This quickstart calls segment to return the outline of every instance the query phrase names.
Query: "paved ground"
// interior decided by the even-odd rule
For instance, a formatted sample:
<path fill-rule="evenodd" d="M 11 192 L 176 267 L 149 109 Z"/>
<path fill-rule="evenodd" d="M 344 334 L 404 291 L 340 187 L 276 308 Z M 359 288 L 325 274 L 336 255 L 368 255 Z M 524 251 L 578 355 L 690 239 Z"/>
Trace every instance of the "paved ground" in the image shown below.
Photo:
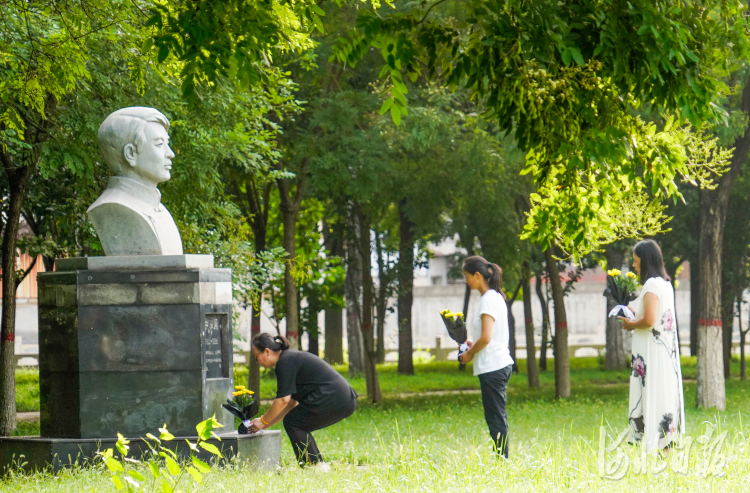
<path fill-rule="evenodd" d="M 36 411 L 37 412 L 25 412 L 17 413 L 17 421 L 22 422 L 20 421 L 27 422 L 35 422 L 40 420 L 40 412 Z"/>

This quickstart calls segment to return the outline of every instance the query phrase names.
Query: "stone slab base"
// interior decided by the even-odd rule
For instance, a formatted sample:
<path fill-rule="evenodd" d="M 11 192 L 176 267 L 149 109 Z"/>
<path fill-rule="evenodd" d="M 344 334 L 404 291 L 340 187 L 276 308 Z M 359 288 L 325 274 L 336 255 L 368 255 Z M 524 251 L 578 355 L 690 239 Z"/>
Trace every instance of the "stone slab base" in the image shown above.
<path fill-rule="evenodd" d="M 57 472 L 64 468 L 72 466 L 86 466 L 92 464 L 97 452 L 110 448 L 114 449 L 115 456 L 120 457 L 115 447 L 116 438 L 93 439 L 74 439 L 35 437 L 0 438 L 0 477 L 10 469 L 21 467 L 25 471 L 50 470 Z M 246 460 L 254 466 L 263 469 L 272 469 L 280 465 L 281 432 L 277 430 L 265 430 L 260 434 L 241 435 L 236 432 L 220 436 L 222 441 L 214 439 L 208 441 L 221 450 L 226 461 L 238 455 L 241 460 Z M 162 442 L 184 459 L 189 458 L 190 450 L 185 439 L 195 443 L 197 436 L 177 437 L 169 442 Z M 129 457 L 140 459 L 150 451 L 144 439 L 131 439 Z M 200 459 L 210 463 L 214 461 L 215 456 L 201 449 L 198 455 Z"/>

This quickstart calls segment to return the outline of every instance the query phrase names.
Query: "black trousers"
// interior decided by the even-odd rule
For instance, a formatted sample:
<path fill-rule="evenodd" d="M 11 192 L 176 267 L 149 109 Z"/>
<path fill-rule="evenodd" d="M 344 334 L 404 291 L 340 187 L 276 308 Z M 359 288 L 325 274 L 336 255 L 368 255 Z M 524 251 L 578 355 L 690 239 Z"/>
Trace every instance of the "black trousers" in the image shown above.
<path fill-rule="evenodd" d="M 497 453 L 503 455 L 507 460 L 508 456 L 508 421 L 506 408 L 507 398 L 506 394 L 507 384 L 512 372 L 512 364 L 506 367 L 492 372 L 485 373 L 478 375 L 480 382 L 481 393 L 486 422 Z"/>
<path fill-rule="evenodd" d="M 332 399 L 323 406 L 310 407 L 300 403 L 283 418 L 283 425 L 290 440 L 299 465 L 314 464 L 324 460 L 311 433 L 311 432 L 330 426 L 352 415 L 356 408 L 356 395 L 347 394 L 345 395 L 332 397 Z"/>

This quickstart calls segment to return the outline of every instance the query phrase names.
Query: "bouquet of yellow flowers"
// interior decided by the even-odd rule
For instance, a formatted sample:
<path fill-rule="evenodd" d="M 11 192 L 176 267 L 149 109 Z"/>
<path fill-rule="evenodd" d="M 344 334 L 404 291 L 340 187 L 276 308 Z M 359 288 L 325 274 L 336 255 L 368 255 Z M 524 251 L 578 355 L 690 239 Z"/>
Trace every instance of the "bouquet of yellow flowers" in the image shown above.
<path fill-rule="evenodd" d="M 239 418 L 241 422 L 238 429 L 238 433 L 243 434 L 248 434 L 252 418 L 259 412 L 259 400 L 255 398 L 254 392 L 246 389 L 243 385 L 235 386 L 235 390 L 232 394 L 233 400 L 227 400 L 227 404 L 222 404 L 222 406 L 235 416 Z"/>
<path fill-rule="evenodd" d="M 622 275 L 621 271 L 617 269 L 611 269 L 607 271 L 607 286 L 603 294 L 617 305 L 609 312 L 609 317 L 617 316 L 621 313 L 631 320 L 635 320 L 635 314 L 627 307 L 628 303 L 636 298 L 635 292 L 640 287 L 637 276 L 632 272 Z"/>
<path fill-rule="evenodd" d="M 440 313 L 446 327 L 451 338 L 459 344 L 459 356 L 469 349 L 468 343 L 466 345 L 467 337 L 467 331 L 464 319 L 464 314 L 460 312 L 454 313 L 447 309 L 440 312 Z"/>

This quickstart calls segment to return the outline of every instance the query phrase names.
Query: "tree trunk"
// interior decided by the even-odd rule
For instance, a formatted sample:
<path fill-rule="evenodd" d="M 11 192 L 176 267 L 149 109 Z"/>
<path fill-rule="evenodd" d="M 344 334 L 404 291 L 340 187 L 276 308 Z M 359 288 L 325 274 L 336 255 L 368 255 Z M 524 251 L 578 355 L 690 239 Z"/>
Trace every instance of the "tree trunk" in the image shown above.
<path fill-rule="evenodd" d="M 244 217 L 246 222 L 253 232 L 254 251 L 257 258 L 266 248 L 267 227 L 270 204 L 270 197 L 273 186 L 273 181 L 267 181 L 260 187 L 255 175 L 240 176 L 231 167 L 228 171 L 228 178 L 229 186 Z M 261 333 L 261 309 L 265 286 L 260 286 L 259 298 L 257 308 L 253 305 L 251 314 L 250 347 L 252 353 L 252 339 Z M 260 396 L 260 365 L 250 356 L 248 363 L 248 375 L 247 388 L 254 392 L 256 396 Z M 244 194 L 240 186 L 240 179 L 244 185 Z"/>
<path fill-rule="evenodd" d="M 361 277 L 360 260 L 357 250 L 357 246 L 355 241 L 347 242 L 346 253 L 347 265 L 345 279 L 345 292 L 347 327 L 348 357 L 348 365 L 350 378 L 364 374 L 364 350 L 362 336 L 362 331 L 360 325 L 359 303 L 362 282 Z"/>
<path fill-rule="evenodd" d="M 629 367 L 630 360 L 629 355 L 625 352 L 622 322 L 615 317 L 609 317 L 609 312 L 617 305 L 609 299 L 607 299 L 606 311 L 605 315 L 606 319 L 606 333 L 605 368 L 608 370 L 617 370 Z M 607 269 L 621 269 L 625 258 L 625 252 L 619 248 L 612 248 L 609 244 L 605 249 L 605 256 L 607 263 Z"/>
<path fill-rule="evenodd" d="M 388 275 L 386 272 L 386 260 L 384 256 L 383 246 L 380 238 L 380 234 L 376 232 L 375 236 L 376 246 L 376 251 L 378 259 L 378 276 L 379 282 L 376 301 L 376 313 L 377 323 L 376 330 L 377 334 L 376 355 L 376 363 L 383 363 L 385 360 L 385 321 L 387 314 L 389 288 Z"/>
<path fill-rule="evenodd" d="M 564 304 L 564 297 L 562 285 L 558 269 L 557 262 L 554 258 L 554 246 L 550 245 L 545 251 L 545 256 L 549 274 L 553 295 L 555 319 L 555 337 L 554 352 L 555 374 L 555 390 L 556 398 L 560 399 L 569 397 L 571 389 L 570 376 L 569 350 L 568 345 L 568 332 L 566 312 Z"/>
<path fill-rule="evenodd" d="M 251 356 L 248 361 L 248 377 L 247 388 L 255 393 L 256 397 L 260 395 L 260 365 Z M 260 293 L 257 308 L 253 305 L 251 315 L 250 348 L 252 354 L 252 339 L 261 333 L 261 307 L 263 299 L 263 293 Z M 262 232 L 254 231 L 255 243 L 255 251 L 256 255 L 265 250 L 266 246 L 265 226 Z"/>
<path fill-rule="evenodd" d="M 10 173 L 7 169 L 9 194 L 6 224 L 2 240 L 2 314 L 0 332 L 2 363 L 2 381 L 0 385 L 0 436 L 10 436 L 16 428 L 15 356 L 15 342 L 16 290 L 16 246 L 21 210 L 28 182 L 33 169 L 28 165 L 17 168 Z"/>
<path fill-rule="evenodd" d="M 52 124 L 52 115 L 56 110 L 57 101 L 49 94 L 45 102 L 45 111 L 48 116 L 35 123 L 24 117 L 26 128 L 26 141 L 30 146 L 22 151 L 17 159 L 5 149 L 0 149 L 0 160 L 7 178 L 7 207 L 0 254 L 1 258 L 0 262 L 2 270 L 2 314 L 0 319 L 0 436 L 10 436 L 16 428 L 15 347 L 16 292 L 18 284 L 16 274 L 17 240 L 22 209 L 30 178 L 36 171 L 40 155 L 41 145 L 48 137 L 48 130 Z"/>
<path fill-rule="evenodd" d="M 325 360 L 331 364 L 344 364 L 343 351 L 343 309 L 327 309 L 325 312 L 325 329 L 324 352 Z"/>
<path fill-rule="evenodd" d="M 734 312 L 734 296 L 730 294 L 729 284 L 726 279 L 726 275 L 722 274 L 722 304 L 721 311 L 722 329 L 721 333 L 722 337 L 722 353 L 724 378 L 729 379 L 731 375 L 731 370 L 730 366 L 731 358 Z"/>
<path fill-rule="evenodd" d="M 362 316 L 361 323 L 364 351 L 364 366 L 368 399 L 373 403 L 378 403 L 382 401 L 382 397 L 378 377 L 376 363 L 376 354 L 373 325 L 373 300 L 374 296 L 370 262 L 371 256 L 370 227 L 369 220 L 365 214 L 357 211 L 356 216 L 357 234 L 359 241 L 359 249 L 363 286 Z"/>
<path fill-rule="evenodd" d="M 344 364 L 343 349 L 343 310 L 339 308 L 325 309 L 325 319 L 324 352 L 325 360 L 330 364 Z M 326 223 L 324 223 L 324 237 L 325 247 L 332 255 L 343 258 L 346 254 L 343 248 L 343 243 L 340 230 L 337 234 L 331 231 L 332 228 Z M 345 294 L 343 291 L 344 286 L 336 286 L 334 294 L 340 296 Z"/>
<path fill-rule="evenodd" d="M 740 379 L 744 382 L 746 379 L 746 371 L 745 348 L 745 340 L 747 331 L 741 331 L 740 334 Z"/>
<path fill-rule="evenodd" d="M 523 284 L 523 280 L 520 280 L 514 292 L 512 297 L 506 300 L 506 308 L 508 321 L 509 335 L 509 349 L 511 357 L 514 362 L 512 372 L 518 373 L 518 365 L 516 362 L 516 345 L 515 322 L 515 318 L 512 312 L 512 306 L 518 295 Z"/>
<path fill-rule="evenodd" d="M 280 210 L 283 216 L 283 246 L 287 254 L 285 264 L 284 278 L 285 300 L 286 335 L 290 343 L 290 347 L 295 349 L 299 348 L 299 316 L 298 289 L 293 274 L 296 257 L 296 225 L 308 178 L 306 171 L 308 159 L 304 158 L 296 177 L 297 187 L 293 197 L 291 197 L 291 179 L 285 178 L 276 180 L 280 195 Z"/>
<path fill-rule="evenodd" d="M 670 282 L 672 286 L 673 291 L 675 295 L 675 311 L 677 310 L 676 292 L 677 288 L 677 283 L 676 278 L 677 274 L 676 272 L 680 265 L 678 265 L 671 270 L 667 269 L 667 273 L 670 278 Z M 678 354 L 681 355 L 681 340 L 679 332 L 679 328 L 680 326 L 677 314 L 677 312 L 675 312 L 674 317 L 674 323 L 677 328 L 675 331 L 675 334 L 677 338 L 678 350 Z"/>
<path fill-rule="evenodd" d="M 308 351 L 314 355 L 319 356 L 319 337 L 318 316 L 321 310 L 316 307 L 308 305 L 308 311 L 309 321 L 306 330 L 308 337 Z"/>
<path fill-rule="evenodd" d="M 15 341 L 16 292 L 18 284 L 16 280 L 16 262 L 17 256 L 16 247 L 21 211 L 29 179 L 35 168 L 35 164 L 5 170 L 8 177 L 8 207 L 2 241 L 2 313 L 0 331 L 2 362 L 2 381 L 0 385 L 0 436 L 10 436 L 16 428 L 15 354 Z"/>
<path fill-rule="evenodd" d="M 535 288 L 537 296 L 541 306 L 542 314 L 542 324 L 539 367 L 541 371 L 547 371 L 547 352 L 549 332 L 549 315 L 547 302 L 542 288 L 543 282 L 541 267 L 535 274 Z"/>
<path fill-rule="evenodd" d="M 398 308 L 399 347 L 398 374 L 414 375 L 413 361 L 412 320 L 413 292 L 414 266 L 414 225 L 406 214 L 404 201 L 400 201 L 399 206 L 399 249 L 398 272 Z"/>
<path fill-rule="evenodd" d="M 701 211 L 702 215 L 700 241 L 700 272 L 701 296 L 699 308 L 698 333 L 697 396 L 697 407 L 715 407 L 720 410 L 725 410 L 725 393 L 723 373 L 723 353 L 721 307 L 721 268 L 722 210 L 718 198 L 704 190 L 701 193 Z"/>
<path fill-rule="evenodd" d="M 746 127 L 745 132 L 734 141 L 734 151 L 729 170 L 717 180 L 718 184 L 715 190 L 700 190 L 700 228 L 699 247 L 700 281 L 701 288 L 699 308 L 698 331 L 697 401 L 698 407 L 715 407 L 720 410 L 724 410 L 726 405 L 724 380 L 722 376 L 723 371 L 723 351 L 721 309 L 722 244 L 726 215 L 729 204 L 729 198 L 735 180 L 750 151 L 750 130 Z M 746 81 L 742 93 L 741 110 L 746 113 L 750 113 L 750 82 Z"/>
<path fill-rule="evenodd" d="M 529 388 L 540 388 L 539 374 L 537 366 L 535 352 L 534 329 L 531 298 L 531 287 L 530 283 L 531 273 L 529 266 L 529 260 L 523 261 L 523 297 L 525 325 L 527 363 L 527 376 Z"/>
<path fill-rule="evenodd" d="M 298 300 L 298 289 L 293 274 L 296 251 L 296 230 L 297 212 L 291 211 L 283 211 L 283 223 L 284 227 L 283 236 L 283 245 L 287 254 L 285 262 L 284 277 L 285 310 L 286 328 L 286 338 L 289 340 L 291 349 L 299 349 L 299 323 Z"/>
<path fill-rule="evenodd" d="M 690 260 L 690 298 L 691 308 L 690 331 L 690 356 L 698 356 L 698 326 L 700 299 L 700 264 L 697 253 Z"/>

